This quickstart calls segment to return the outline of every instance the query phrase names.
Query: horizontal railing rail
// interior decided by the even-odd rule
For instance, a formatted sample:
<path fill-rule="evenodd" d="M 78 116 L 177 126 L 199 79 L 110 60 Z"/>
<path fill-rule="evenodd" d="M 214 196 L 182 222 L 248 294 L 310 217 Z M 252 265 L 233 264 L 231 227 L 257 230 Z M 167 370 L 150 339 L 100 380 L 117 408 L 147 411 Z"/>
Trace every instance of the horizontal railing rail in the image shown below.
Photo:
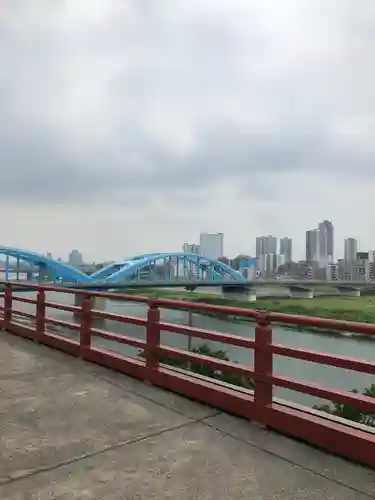
<path fill-rule="evenodd" d="M 4 283 L 5 291 L 0 297 L 0 328 L 14 333 L 150 382 L 156 385 L 237 414 L 290 435 L 298 437 L 329 450 L 360 461 L 375 466 L 375 435 L 348 421 L 344 426 L 343 421 L 308 408 L 299 409 L 284 405 L 274 398 L 274 387 L 280 387 L 355 408 L 362 412 L 375 414 L 375 398 L 276 373 L 273 366 L 275 355 L 358 372 L 375 375 L 375 363 L 349 357 L 286 346 L 272 342 L 272 324 L 296 325 L 375 336 L 375 325 L 276 313 L 207 304 L 94 291 L 69 289 L 51 286 Z M 186 310 L 199 314 L 215 314 L 245 318 L 249 321 L 249 337 L 162 321 L 160 317 L 160 309 Z M 172 333 L 249 350 L 249 364 L 242 364 L 163 344 L 160 337 L 165 332 Z M 124 315 L 97 309 L 95 302 L 97 298 L 142 304 L 147 307 L 147 318 Z M 207 367 L 214 373 L 225 373 L 251 381 L 251 388 L 237 387 L 231 383 L 191 372 L 191 366 Z M 98 327 L 97 320 L 104 326 L 106 320 L 145 328 L 145 340 L 126 334 L 119 334 Z M 75 305 L 55 302 L 49 296 L 50 291 L 67 294 L 75 298 Z M 138 349 L 138 355 L 128 356 L 115 349 L 117 343 Z M 72 313 L 72 321 L 51 317 L 50 309 Z M 22 304 L 35 306 L 35 310 L 23 310 L 16 306 Z M 28 293 L 36 292 L 34 296 L 20 295 L 23 285 Z M 181 362 L 178 368 L 168 364 L 167 359 Z M 109 347 L 96 343 L 95 339 L 105 340 Z M 68 331 L 76 332 L 70 337 Z"/>

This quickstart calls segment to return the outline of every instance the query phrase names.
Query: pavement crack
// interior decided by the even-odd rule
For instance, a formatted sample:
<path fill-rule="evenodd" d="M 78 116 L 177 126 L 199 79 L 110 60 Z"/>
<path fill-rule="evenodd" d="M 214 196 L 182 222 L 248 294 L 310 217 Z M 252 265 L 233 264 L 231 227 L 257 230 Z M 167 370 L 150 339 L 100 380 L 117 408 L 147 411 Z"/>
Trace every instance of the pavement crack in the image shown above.
<path fill-rule="evenodd" d="M 76 463 L 80 461 L 100 456 L 108 452 L 113 451 L 125 446 L 139 443 L 155 437 L 161 436 L 171 431 L 179 430 L 186 427 L 194 425 L 208 417 L 205 417 L 199 420 L 193 420 L 167 428 L 145 435 L 135 438 L 123 441 L 110 446 L 108 446 L 94 452 L 85 453 L 67 460 L 58 462 L 48 466 L 41 467 L 20 473 L 16 473 L 0 478 L 0 487 L 20 480 L 46 472 L 50 472 L 59 468 Z"/>
<path fill-rule="evenodd" d="M 200 422 L 205 419 L 215 417 L 223 413 L 219 410 L 212 408 L 212 412 L 204 416 L 197 419 L 177 409 L 171 405 L 164 404 L 157 400 L 147 396 L 133 389 L 129 389 L 125 388 L 120 384 L 118 384 L 108 379 L 104 375 L 103 377 L 94 373 L 89 375 L 97 379 L 105 382 L 127 393 L 130 393 L 141 398 L 146 400 L 175 413 L 179 415 L 190 419 L 196 422 Z M 176 393 L 176 396 L 180 397 L 189 401 L 189 399 Z M 194 403 L 199 404 L 195 401 L 191 401 Z M 167 389 L 163 391 L 168 392 Z M 157 387 L 154 388 L 158 389 Z"/>
<path fill-rule="evenodd" d="M 295 467 L 297 467 L 303 470 L 311 473 L 317 476 L 332 482 L 340 486 L 347 488 L 356 493 L 364 495 L 371 499 L 375 499 L 375 495 L 370 494 L 353 486 L 349 485 L 344 482 L 329 476 L 317 471 L 312 468 L 304 466 L 299 463 L 272 451 L 271 449 L 265 448 L 250 441 L 241 438 L 227 431 L 225 431 L 206 421 L 204 421 L 208 419 L 202 419 L 201 423 L 217 431 L 226 436 L 236 440 L 258 450 L 262 451 L 273 457 L 283 461 Z M 248 425 L 252 425 L 250 421 Z"/>

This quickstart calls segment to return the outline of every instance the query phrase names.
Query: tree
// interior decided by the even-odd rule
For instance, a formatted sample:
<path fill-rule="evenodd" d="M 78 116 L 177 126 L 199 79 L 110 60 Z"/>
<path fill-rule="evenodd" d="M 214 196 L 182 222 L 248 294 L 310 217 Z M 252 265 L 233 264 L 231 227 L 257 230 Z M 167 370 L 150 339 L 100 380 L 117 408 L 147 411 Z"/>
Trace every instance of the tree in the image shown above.
<path fill-rule="evenodd" d="M 360 423 L 366 425 L 375 427 L 375 413 L 371 412 L 365 412 L 346 404 L 334 404 L 334 406 L 332 407 L 328 405 L 318 406 L 314 406 L 314 409 L 328 413 L 332 415 L 337 416 L 342 418 Z M 365 396 L 375 398 L 375 384 L 373 384 L 365 389 L 362 394 Z M 354 389 L 351 392 L 358 395 L 358 390 Z"/>
<path fill-rule="evenodd" d="M 249 389 L 254 389 L 254 381 L 251 379 L 244 376 L 219 371 L 201 363 L 194 363 L 184 360 L 164 356 L 160 358 L 160 362 L 166 364 L 180 368 L 218 380 L 231 384 L 243 387 Z M 212 350 L 208 344 L 203 344 L 197 348 L 193 348 L 190 352 L 203 355 L 226 361 L 230 361 L 225 351 L 223 350 Z M 138 355 L 141 357 L 145 357 L 145 352 L 141 351 Z"/>

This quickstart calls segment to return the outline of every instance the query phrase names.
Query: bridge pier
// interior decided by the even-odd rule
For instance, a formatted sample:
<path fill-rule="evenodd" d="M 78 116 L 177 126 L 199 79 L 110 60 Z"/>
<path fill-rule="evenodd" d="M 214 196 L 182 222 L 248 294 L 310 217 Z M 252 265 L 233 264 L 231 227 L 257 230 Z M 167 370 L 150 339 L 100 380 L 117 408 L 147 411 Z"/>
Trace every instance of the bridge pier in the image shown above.
<path fill-rule="evenodd" d="M 309 288 L 295 287 L 289 287 L 290 293 L 290 298 L 311 299 L 315 298 L 314 297 L 314 290 Z"/>
<path fill-rule="evenodd" d="M 92 297 L 92 309 L 100 311 L 106 311 L 106 298 L 100 297 Z M 83 294 L 75 294 L 74 299 L 74 305 L 81 308 L 85 295 Z M 79 323 L 81 322 L 82 315 L 81 311 L 77 311 L 73 313 L 73 317 L 76 322 Z M 96 326 L 99 324 L 103 324 L 105 320 L 99 317 L 95 317 L 95 313 L 93 313 L 93 322 Z"/>
<path fill-rule="evenodd" d="M 252 302 L 256 302 L 256 289 L 248 286 L 243 287 L 226 285 L 222 287 L 222 295 L 224 298 Z"/>
<path fill-rule="evenodd" d="M 347 287 L 341 286 L 343 287 L 337 287 L 335 288 L 339 291 L 340 295 L 351 297 L 360 297 L 361 295 L 361 291 L 359 288 L 355 288 Z"/>
<path fill-rule="evenodd" d="M 47 281 L 47 282 L 54 281 L 53 277 L 53 273 L 51 269 L 45 264 L 44 263 L 40 263 L 38 267 L 38 273 L 37 275 L 38 283 L 42 284 Z"/>

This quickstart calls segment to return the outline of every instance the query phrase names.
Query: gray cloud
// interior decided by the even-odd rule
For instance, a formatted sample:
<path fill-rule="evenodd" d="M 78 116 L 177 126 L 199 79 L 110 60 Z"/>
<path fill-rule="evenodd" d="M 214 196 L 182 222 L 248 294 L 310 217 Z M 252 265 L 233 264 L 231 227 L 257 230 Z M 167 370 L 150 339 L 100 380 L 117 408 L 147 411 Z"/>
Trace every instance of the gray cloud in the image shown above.
<path fill-rule="evenodd" d="M 0 53 L 3 68 L 0 77 L 0 195 L 2 199 L 36 201 L 62 200 L 88 202 L 100 199 L 141 201 L 148 192 L 173 193 L 177 200 L 186 200 L 215 183 L 229 182 L 243 192 L 243 184 L 252 186 L 251 195 L 268 197 L 263 175 L 281 176 L 287 172 L 313 171 L 342 176 L 372 176 L 374 171 L 374 71 L 371 64 L 375 35 L 370 26 L 375 20 L 373 3 L 364 2 L 366 8 L 359 9 L 354 2 L 332 2 L 333 9 L 325 9 L 326 1 L 305 0 L 306 14 L 291 1 L 285 3 L 297 27 L 284 20 L 269 24 L 267 15 L 280 8 L 274 1 L 264 2 L 268 7 L 249 1 L 249 8 L 241 12 L 240 1 L 225 9 L 221 1 L 216 9 L 208 2 L 194 2 L 182 12 L 175 2 L 138 2 L 103 2 L 103 12 L 87 10 L 79 17 L 72 2 L 32 2 L 26 7 L 7 7 L 4 12 Z M 275 183 L 268 183 L 268 190 L 276 191 Z"/>

